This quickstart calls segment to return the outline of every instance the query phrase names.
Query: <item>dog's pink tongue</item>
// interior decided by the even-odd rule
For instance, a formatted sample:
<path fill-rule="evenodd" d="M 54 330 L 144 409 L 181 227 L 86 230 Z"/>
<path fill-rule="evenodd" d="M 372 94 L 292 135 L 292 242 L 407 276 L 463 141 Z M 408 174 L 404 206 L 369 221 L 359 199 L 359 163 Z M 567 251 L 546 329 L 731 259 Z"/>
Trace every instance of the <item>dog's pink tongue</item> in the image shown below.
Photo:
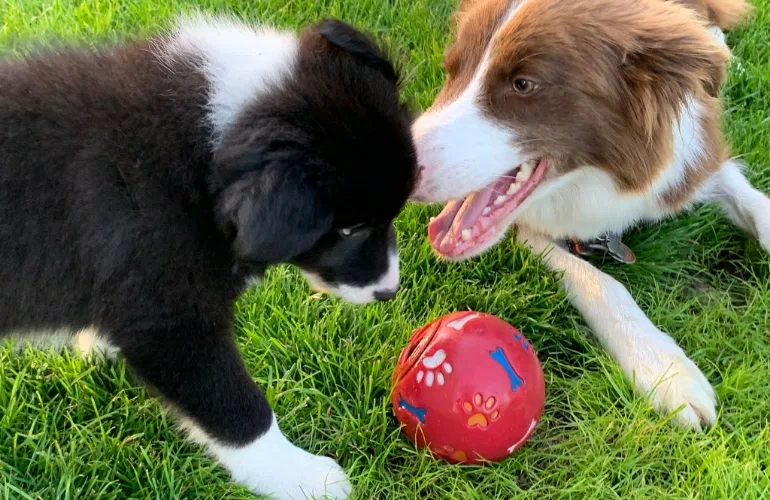
<path fill-rule="evenodd" d="M 488 188 L 482 191 L 474 193 L 463 200 L 450 201 L 439 214 L 430 223 L 428 227 L 429 240 L 433 248 L 440 253 L 448 253 L 454 245 L 461 240 L 461 234 L 463 229 L 472 227 L 481 214 L 483 210 L 488 204 L 493 193 Z"/>

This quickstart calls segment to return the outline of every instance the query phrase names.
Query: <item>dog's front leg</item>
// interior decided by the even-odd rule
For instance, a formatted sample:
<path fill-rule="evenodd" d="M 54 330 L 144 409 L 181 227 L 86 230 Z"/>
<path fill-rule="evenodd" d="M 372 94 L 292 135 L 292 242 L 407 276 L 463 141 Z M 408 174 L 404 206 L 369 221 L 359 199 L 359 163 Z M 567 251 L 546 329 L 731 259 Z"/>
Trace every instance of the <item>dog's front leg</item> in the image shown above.
<path fill-rule="evenodd" d="M 342 469 L 330 458 L 313 455 L 291 444 L 279 429 L 275 416 L 264 396 L 248 374 L 237 349 L 229 334 L 225 331 L 191 322 L 161 331 L 136 332 L 116 338 L 122 354 L 140 377 L 160 393 L 176 412 L 180 413 L 180 420 L 193 439 L 203 445 L 232 475 L 235 480 L 258 494 L 266 494 L 279 499 L 346 498 L 352 489 Z"/>
<path fill-rule="evenodd" d="M 703 424 L 711 424 L 716 420 L 715 393 L 708 381 L 699 369 L 685 354 L 673 339 L 654 326 L 624 287 L 617 281 L 585 261 L 554 245 L 553 241 L 546 237 L 526 228 L 518 227 L 517 240 L 523 243 L 536 253 L 542 254 L 546 265 L 554 271 L 563 273 L 563 285 L 571 302 L 581 313 L 601 344 L 619 363 L 626 375 L 634 384 L 638 391 L 649 396 L 654 406 L 663 413 L 671 413 L 681 408 L 674 417 L 676 423 L 699 430 Z"/>
<path fill-rule="evenodd" d="M 738 226 L 757 238 L 764 249 L 770 253 L 770 198 L 753 187 L 743 174 L 739 164 L 734 161 L 728 161 L 706 182 L 698 194 L 697 201 L 705 203 L 718 201 L 730 219 Z"/>

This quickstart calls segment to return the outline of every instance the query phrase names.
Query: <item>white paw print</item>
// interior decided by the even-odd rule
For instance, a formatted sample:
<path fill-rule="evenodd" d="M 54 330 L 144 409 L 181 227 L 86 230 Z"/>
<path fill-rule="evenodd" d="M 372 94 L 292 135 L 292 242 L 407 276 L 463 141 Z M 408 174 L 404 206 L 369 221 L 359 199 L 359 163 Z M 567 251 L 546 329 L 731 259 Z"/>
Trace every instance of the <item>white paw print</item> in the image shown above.
<path fill-rule="evenodd" d="M 417 379 L 418 384 L 425 380 L 426 387 L 433 387 L 434 381 L 439 385 L 444 385 L 445 381 L 445 377 L 444 373 L 451 374 L 453 369 L 450 363 L 446 362 L 446 352 L 442 349 L 438 349 L 434 354 L 423 359 L 422 363 L 426 370 L 420 370 L 417 374 Z"/>

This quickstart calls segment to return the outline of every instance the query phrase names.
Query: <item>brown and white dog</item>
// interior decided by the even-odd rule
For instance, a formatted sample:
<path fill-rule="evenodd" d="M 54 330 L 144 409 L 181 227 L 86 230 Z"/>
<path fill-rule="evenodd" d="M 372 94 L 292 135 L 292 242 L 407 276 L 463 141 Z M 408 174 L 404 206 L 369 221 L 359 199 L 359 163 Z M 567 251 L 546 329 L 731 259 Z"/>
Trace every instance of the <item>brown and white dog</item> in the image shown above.
<path fill-rule="evenodd" d="M 670 336 L 655 327 L 619 282 L 554 243 L 566 239 L 591 240 L 608 233 L 621 233 L 638 222 L 661 220 L 703 202 L 720 202 L 734 223 L 756 236 L 770 252 L 770 199 L 749 185 L 737 163 L 731 159 L 720 128 L 719 94 L 730 54 L 721 31 L 742 21 L 750 7 L 742 0 L 460 0 L 455 38 L 445 57 L 446 82 L 432 106 L 413 126 L 423 176 L 413 198 L 420 202 L 450 202 L 428 227 L 431 244 L 440 256 L 454 261 L 478 255 L 500 241 L 512 225 L 517 227 L 516 238 L 537 253 L 543 253 L 548 267 L 563 274 L 563 283 L 572 303 L 578 308 L 603 346 L 616 358 L 639 392 L 649 394 L 655 407 L 666 413 L 682 408 L 673 418 L 680 424 L 698 429 L 716 420 L 715 393 L 707 379 Z"/>

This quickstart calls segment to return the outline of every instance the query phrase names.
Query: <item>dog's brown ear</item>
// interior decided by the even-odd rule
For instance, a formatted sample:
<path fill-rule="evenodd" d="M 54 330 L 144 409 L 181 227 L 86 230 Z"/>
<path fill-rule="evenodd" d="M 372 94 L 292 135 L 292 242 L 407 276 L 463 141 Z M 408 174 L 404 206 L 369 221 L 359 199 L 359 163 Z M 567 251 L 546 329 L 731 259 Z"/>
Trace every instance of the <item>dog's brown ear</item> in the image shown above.
<path fill-rule="evenodd" d="M 727 65 L 730 55 L 729 51 L 709 29 L 707 22 L 699 17 L 695 11 L 677 4 L 660 0 L 634 0 L 629 21 L 630 28 L 624 45 L 623 70 L 628 83 L 635 87 L 648 87 L 651 92 L 672 102 L 683 99 L 687 94 L 696 94 L 702 90 L 714 97 L 718 95 L 725 78 Z"/>
<path fill-rule="evenodd" d="M 752 12 L 752 6 L 744 0 L 705 0 L 705 7 L 707 11 L 709 21 L 715 25 L 723 29 L 729 29 L 738 25 L 746 19 Z"/>

